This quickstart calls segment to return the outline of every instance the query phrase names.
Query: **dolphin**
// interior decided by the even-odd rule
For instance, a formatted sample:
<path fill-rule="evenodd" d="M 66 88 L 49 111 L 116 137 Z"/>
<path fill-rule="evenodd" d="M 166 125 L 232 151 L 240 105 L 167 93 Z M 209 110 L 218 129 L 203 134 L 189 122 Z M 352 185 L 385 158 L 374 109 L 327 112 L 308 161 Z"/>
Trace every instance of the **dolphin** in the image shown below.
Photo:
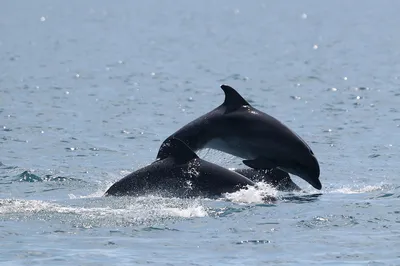
<path fill-rule="evenodd" d="M 269 170 L 262 169 L 242 168 L 244 169 L 230 169 L 248 178 L 254 182 L 264 182 L 268 184 L 274 188 L 280 191 L 290 192 L 297 191 L 301 191 L 301 188 L 291 180 L 289 174 L 277 168 Z"/>
<path fill-rule="evenodd" d="M 320 171 L 319 164 L 312 150 L 303 139 L 278 120 L 271 116 L 253 107 L 234 89 L 227 85 L 220 85 L 225 94 L 225 100 L 220 106 L 184 126 L 167 138 L 177 138 L 183 141 L 195 152 L 201 149 L 208 148 L 215 149 L 242 158 L 244 164 L 253 169 L 272 169 L 276 168 L 300 177 L 317 189 L 321 189 L 322 185 L 319 179 Z"/>
<path fill-rule="evenodd" d="M 128 175 L 115 183 L 105 192 L 105 196 L 122 196 L 129 195 L 137 196 L 153 192 L 182 197 L 209 196 L 219 196 L 225 193 L 231 193 L 250 186 L 255 186 L 255 183 L 244 176 L 240 174 L 199 158 L 188 146 L 181 141 L 175 138 L 170 138 L 162 144 L 155 162 Z"/>

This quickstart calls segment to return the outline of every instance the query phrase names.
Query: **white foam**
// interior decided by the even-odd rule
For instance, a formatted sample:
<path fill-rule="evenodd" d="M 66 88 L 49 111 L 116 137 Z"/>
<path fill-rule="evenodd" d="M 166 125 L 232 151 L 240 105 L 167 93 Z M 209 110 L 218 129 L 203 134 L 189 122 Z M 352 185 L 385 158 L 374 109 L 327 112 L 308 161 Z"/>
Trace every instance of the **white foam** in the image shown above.
<path fill-rule="evenodd" d="M 168 214 L 169 215 L 173 216 L 186 218 L 197 217 L 204 217 L 209 215 L 203 206 L 191 206 L 193 207 L 183 208 L 185 209 L 173 208 L 165 208 L 164 211 L 166 211 Z"/>
<path fill-rule="evenodd" d="M 134 200 L 130 199 L 121 199 L 121 202 L 113 202 L 116 207 L 110 207 L 109 201 L 99 202 L 103 205 L 107 204 L 107 206 L 93 207 L 85 207 L 65 206 L 56 203 L 37 200 L 6 199 L 0 200 L 0 214 L 39 214 L 43 212 L 66 214 L 77 214 L 83 217 L 90 218 L 108 218 L 116 220 L 126 220 L 141 221 L 152 220 L 160 218 L 177 217 L 187 218 L 192 217 L 203 217 L 208 215 L 206 210 L 197 200 L 185 201 L 180 199 L 166 198 L 150 196 L 140 197 Z"/>
<path fill-rule="evenodd" d="M 257 184 L 256 182 L 256 187 L 250 186 L 248 186 L 248 187 L 232 193 L 228 193 L 224 194 L 224 197 L 229 200 L 236 203 L 264 203 L 268 202 L 268 197 L 276 197 L 278 193 L 276 189 L 273 188 L 269 185 L 263 182 L 258 182 Z"/>

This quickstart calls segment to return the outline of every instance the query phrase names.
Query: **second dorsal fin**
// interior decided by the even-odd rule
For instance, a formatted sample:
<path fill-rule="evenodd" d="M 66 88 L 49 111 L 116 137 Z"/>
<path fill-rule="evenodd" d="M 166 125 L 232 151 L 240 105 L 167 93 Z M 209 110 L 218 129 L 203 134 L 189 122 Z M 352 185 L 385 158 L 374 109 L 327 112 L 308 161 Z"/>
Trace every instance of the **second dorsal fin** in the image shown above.
<path fill-rule="evenodd" d="M 157 155 L 157 160 L 161 160 L 166 158 L 171 157 L 175 158 L 179 163 L 185 163 L 193 159 L 199 158 L 194 151 L 189 148 L 184 142 L 176 138 L 169 138 L 163 142 L 161 146 Z"/>
<path fill-rule="evenodd" d="M 224 91 L 225 95 L 225 99 L 223 105 L 226 109 L 226 113 L 236 110 L 245 105 L 250 105 L 236 90 L 231 87 L 227 85 L 221 85 L 221 89 Z"/>

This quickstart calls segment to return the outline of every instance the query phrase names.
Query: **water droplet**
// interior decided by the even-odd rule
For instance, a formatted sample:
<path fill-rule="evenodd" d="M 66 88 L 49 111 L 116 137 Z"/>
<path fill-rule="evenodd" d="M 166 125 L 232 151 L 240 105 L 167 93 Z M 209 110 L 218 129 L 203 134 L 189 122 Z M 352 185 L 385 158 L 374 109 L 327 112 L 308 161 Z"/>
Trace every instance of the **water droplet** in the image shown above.
<path fill-rule="evenodd" d="M 80 76 L 80 74 L 78 73 L 74 76 L 77 78 L 81 77 Z"/>
<path fill-rule="evenodd" d="M 301 16 L 302 19 L 307 19 L 307 17 L 308 17 L 306 13 L 303 13 Z"/>
<path fill-rule="evenodd" d="M 46 19 L 43 15 L 40 19 L 41 23 L 42 22 L 46 21 Z"/>
<path fill-rule="evenodd" d="M 316 44 L 314 45 L 313 46 L 314 51 L 315 50 L 319 48 L 317 44 Z"/>
<path fill-rule="evenodd" d="M 240 12 L 240 10 L 239 9 L 235 9 L 234 12 L 234 14 L 239 14 Z"/>
<path fill-rule="evenodd" d="M 348 80 L 348 78 L 347 77 L 343 77 L 343 80 Z"/>
<path fill-rule="evenodd" d="M 318 216 L 314 218 L 315 220 L 320 221 L 328 221 L 328 219 L 324 217 L 318 217 Z"/>
<path fill-rule="evenodd" d="M 68 94 L 71 92 L 67 91 L 65 93 L 66 95 L 70 95 Z"/>
<path fill-rule="evenodd" d="M 123 60 L 119 60 L 118 62 L 119 64 L 123 64 L 125 62 Z"/>
<path fill-rule="evenodd" d="M 337 88 L 331 88 L 331 91 L 337 91 Z"/>
<path fill-rule="evenodd" d="M 289 96 L 293 99 L 295 100 L 299 100 L 302 98 L 299 96 Z"/>
<path fill-rule="evenodd" d="M 152 71 L 151 76 L 155 76 L 155 73 L 153 72 Z"/>

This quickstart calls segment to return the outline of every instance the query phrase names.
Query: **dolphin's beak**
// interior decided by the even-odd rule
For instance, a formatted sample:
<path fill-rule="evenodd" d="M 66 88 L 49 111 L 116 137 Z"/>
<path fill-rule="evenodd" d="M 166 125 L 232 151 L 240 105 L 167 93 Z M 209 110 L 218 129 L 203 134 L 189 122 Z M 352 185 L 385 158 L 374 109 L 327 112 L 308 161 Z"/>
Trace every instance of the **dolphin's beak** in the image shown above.
<path fill-rule="evenodd" d="M 319 179 L 320 173 L 320 169 L 319 164 L 315 156 L 311 155 L 312 156 L 302 157 L 302 159 L 307 158 L 301 162 L 298 161 L 292 164 L 293 168 L 291 167 L 277 167 L 289 173 L 296 175 L 306 181 L 316 189 L 320 190 L 322 187 L 322 185 Z"/>
<path fill-rule="evenodd" d="M 308 170 L 307 174 L 305 178 L 303 176 L 303 178 L 315 188 L 319 190 L 322 188 L 322 185 L 319 179 L 320 173 L 320 169 L 319 164 L 315 156 L 313 155 L 308 165 Z"/>
<path fill-rule="evenodd" d="M 311 181 L 307 180 L 314 188 L 320 190 L 322 187 L 322 185 L 319 179 L 314 179 Z"/>

